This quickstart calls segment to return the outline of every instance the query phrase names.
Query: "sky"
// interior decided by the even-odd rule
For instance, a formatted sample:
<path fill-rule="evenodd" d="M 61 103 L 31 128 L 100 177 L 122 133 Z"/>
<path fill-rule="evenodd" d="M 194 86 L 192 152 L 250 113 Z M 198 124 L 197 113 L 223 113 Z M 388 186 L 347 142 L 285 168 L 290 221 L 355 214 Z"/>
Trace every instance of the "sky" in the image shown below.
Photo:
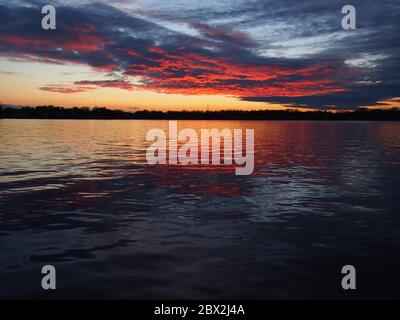
<path fill-rule="evenodd" d="M 347 1 L 293 0 L 175 0 L 43 1 L 0 0 L 0 103 L 17 105 L 102 106 L 133 111 L 138 109 L 159 110 L 281 109 L 290 108 L 333 110 L 351 110 L 363 107 L 379 108 L 400 107 L 400 2 L 396 0 L 352 0 L 351 4 L 356 8 L 356 30 L 344 30 L 340 22 L 344 16 L 340 11 Z M 41 7 L 49 3 L 56 8 L 57 30 L 44 30 L 41 26 L 42 16 Z"/>

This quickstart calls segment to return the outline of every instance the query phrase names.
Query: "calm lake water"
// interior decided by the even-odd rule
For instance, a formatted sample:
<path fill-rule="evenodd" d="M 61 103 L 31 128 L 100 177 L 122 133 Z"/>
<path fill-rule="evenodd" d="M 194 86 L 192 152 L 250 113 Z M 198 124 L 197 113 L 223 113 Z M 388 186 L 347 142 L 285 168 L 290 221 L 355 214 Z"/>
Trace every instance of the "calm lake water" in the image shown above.
<path fill-rule="evenodd" d="M 154 128 L 168 129 L 168 121 L 30 120 L 0 120 L 0 298 L 115 298 L 134 299 L 157 298 L 259 298 L 400 298 L 400 123 L 390 122 L 178 121 L 178 128 L 255 128 L 255 172 L 249 176 L 235 176 L 233 169 L 214 166 L 150 166 L 145 160 L 147 130 Z M 57 268 L 57 291 L 49 292 L 41 290 L 41 267 L 47 263 Z M 350 292 L 341 289 L 341 267 L 346 264 L 355 265 L 357 272 L 357 290 Z"/>

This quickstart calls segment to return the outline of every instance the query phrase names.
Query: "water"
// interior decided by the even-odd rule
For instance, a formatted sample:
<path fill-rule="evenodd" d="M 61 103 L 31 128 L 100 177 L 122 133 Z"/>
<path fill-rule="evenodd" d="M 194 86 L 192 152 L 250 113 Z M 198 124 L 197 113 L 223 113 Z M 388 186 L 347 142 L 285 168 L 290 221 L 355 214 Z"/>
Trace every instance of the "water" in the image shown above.
<path fill-rule="evenodd" d="M 209 166 L 149 166 L 145 160 L 147 130 L 154 128 L 168 129 L 168 121 L 30 120 L 0 120 L 0 298 L 122 298 L 126 299 L 165 298 L 257 299 L 278 298 L 369 298 L 400 297 L 400 199 L 399 195 L 400 171 L 400 123 L 391 122 L 181 121 L 178 128 L 255 128 L 255 172 L 249 176 L 235 176 L 232 168 Z M 41 266 L 51 264 L 57 268 L 57 291 L 50 292 L 41 290 Z M 341 289 L 341 267 L 348 263 L 357 268 L 357 290 L 350 292 Z"/>

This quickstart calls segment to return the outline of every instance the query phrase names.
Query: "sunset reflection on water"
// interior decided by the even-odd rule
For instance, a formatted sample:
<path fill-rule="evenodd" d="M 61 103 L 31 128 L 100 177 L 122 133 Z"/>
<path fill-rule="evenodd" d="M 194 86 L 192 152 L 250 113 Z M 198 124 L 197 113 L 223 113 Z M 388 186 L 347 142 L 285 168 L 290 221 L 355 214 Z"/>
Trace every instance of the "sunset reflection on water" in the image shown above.
<path fill-rule="evenodd" d="M 146 132 L 157 127 L 168 132 L 168 121 L 34 120 L 0 120 L 0 251 L 0 296 L 15 297 L 44 297 L 34 278 L 44 263 L 55 264 L 60 275 L 57 297 L 168 298 L 278 298 L 340 297 L 342 293 L 337 283 L 338 271 L 343 264 L 355 263 L 363 269 L 366 289 L 358 291 L 360 296 L 391 296 L 399 292 L 390 283 L 400 278 L 390 273 L 398 267 L 400 204 L 398 197 L 400 146 L 400 126 L 396 122 L 218 121 L 178 121 L 179 130 L 186 128 L 255 129 L 255 170 L 251 176 L 236 176 L 232 165 L 149 165 L 146 161 Z"/>

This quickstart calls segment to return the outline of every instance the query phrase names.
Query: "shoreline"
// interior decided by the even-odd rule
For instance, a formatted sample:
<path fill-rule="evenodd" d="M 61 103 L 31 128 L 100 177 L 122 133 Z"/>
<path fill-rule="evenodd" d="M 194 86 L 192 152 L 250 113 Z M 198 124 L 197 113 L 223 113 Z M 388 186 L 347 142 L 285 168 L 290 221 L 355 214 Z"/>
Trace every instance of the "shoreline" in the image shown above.
<path fill-rule="evenodd" d="M 400 121 L 400 109 L 395 108 L 391 109 L 359 109 L 351 111 L 346 111 L 340 110 L 336 112 L 319 110 L 313 111 L 301 111 L 296 109 L 280 110 L 251 110 L 247 111 L 241 110 L 199 111 L 149 111 L 145 110 L 132 112 L 103 108 L 94 108 L 80 107 L 69 108 L 50 106 L 26 107 L 18 108 L 0 106 L 0 119 L 35 119 L 58 120 L 199 120 L 203 120 L 258 121 L 276 121 L 274 120 L 283 121 Z"/>

